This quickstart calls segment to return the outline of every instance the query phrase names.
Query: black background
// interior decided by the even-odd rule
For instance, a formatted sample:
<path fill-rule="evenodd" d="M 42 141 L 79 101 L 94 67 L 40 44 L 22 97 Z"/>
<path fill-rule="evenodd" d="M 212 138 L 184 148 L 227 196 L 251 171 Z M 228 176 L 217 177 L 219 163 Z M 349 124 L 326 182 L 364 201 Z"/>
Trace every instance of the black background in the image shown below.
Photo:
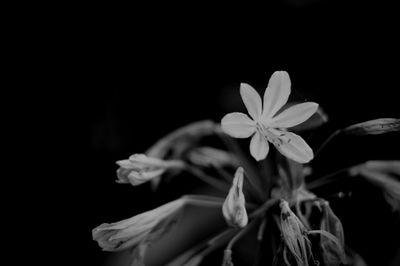
<path fill-rule="evenodd" d="M 361 1 L 288 1 L 271 1 L 261 6 L 225 5 L 162 6 L 155 3 L 146 7 L 103 4 L 57 7 L 45 18 L 37 17 L 41 22 L 37 28 L 26 24 L 27 28 L 36 30 L 28 40 L 36 45 L 27 52 L 35 55 L 28 67 L 35 68 L 38 61 L 46 67 L 32 78 L 49 91 L 34 91 L 35 98 L 42 98 L 34 104 L 35 117 L 43 117 L 44 132 L 37 133 L 52 149 L 40 165 L 41 170 L 51 163 L 50 175 L 44 187 L 49 196 L 41 203 L 55 212 L 52 222 L 57 228 L 50 242 L 60 243 L 55 254 L 58 259 L 90 265 L 100 265 L 107 257 L 91 239 L 91 229 L 101 223 L 118 221 L 157 205 L 157 201 L 146 185 L 134 188 L 115 184 L 115 161 L 146 150 L 157 139 L 178 127 L 196 120 L 211 119 L 218 121 L 229 111 L 244 111 L 238 91 L 240 82 L 250 83 L 262 94 L 271 74 L 277 70 L 287 70 L 291 78 L 294 99 L 318 102 L 329 115 L 330 121 L 310 145 L 316 145 L 326 136 L 335 129 L 366 120 L 383 117 L 398 117 L 398 44 L 394 10 L 383 2 L 368 3 Z M 394 241 L 398 232 L 393 229 L 399 220 L 379 198 L 367 193 L 380 193 L 367 186 L 365 191 L 355 195 L 355 204 L 339 205 L 338 212 L 350 231 L 348 239 L 365 258 L 370 265 L 387 265 L 398 247 Z M 386 136 L 366 137 L 358 139 L 343 139 L 325 150 L 326 158 L 318 162 L 318 169 L 324 173 L 349 165 L 371 159 L 398 159 L 397 136 L 391 134 Z M 367 197 L 366 203 L 357 200 L 357 195 Z M 34 131 L 39 122 L 35 120 L 32 127 Z M 57 199 L 57 207 L 53 207 L 53 199 Z M 355 213 L 359 219 L 348 218 Z"/>

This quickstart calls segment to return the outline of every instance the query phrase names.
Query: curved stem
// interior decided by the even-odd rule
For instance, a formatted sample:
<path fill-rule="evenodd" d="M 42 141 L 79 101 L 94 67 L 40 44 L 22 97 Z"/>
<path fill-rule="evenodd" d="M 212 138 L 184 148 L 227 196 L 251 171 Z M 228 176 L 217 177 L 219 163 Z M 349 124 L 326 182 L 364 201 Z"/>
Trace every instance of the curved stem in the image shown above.
<path fill-rule="evenodd" d="M 228 185 L 224 182 L 222 182 L 206 174 L 202 171 L 198 169 L 191 166 L 186 165 L 184 169 L 206 183 L 212 186 L 225 192 L 229 190 L 229 185 Z"/>
<path fill-rule="evenodd" d="M 326 145 L 335 137 L 340 133 L 341 133 L 341 130 L 337 130 L 334 132 L 323 142 L 315 153 L 314 157 L 318 157 L 317 156 Z"/>
<path fill-rule="evenodd" d="M 248 225 L 237 233 L 231 240 L 232 241 L 229 241 L 228 245 L 227 245 L 225 250 L 231 250 L 234 244 L 243 236 L 256 224 L 255 220 L 251 221 L 249 225 Z"/>
<path fill-rule="evenodd" d="M 253 189 L 258 200 L 264 201 L 265 197 L 263 191 L 262 191 L 260 182 L 256 179 L 257 173 L 253 168 L 244 154 L 242 150 L 236 141 L 221 131 L 220 133 L 218 130 L 217 134 L 227 147 L 230 150 L 235 154 L 245 170 L 247 179 Z M 249 193 L 250 195 L 254 195 L 253 193 Z"/>
<path fill-rule="evenodd" d="M 264 204 L 254 211 L 249 215 L 249 218 L 253 218 L 258 216 L 266 211 L 276 203 L 280 201 L 280 199 L 271 199 L 267 201 Z"/>

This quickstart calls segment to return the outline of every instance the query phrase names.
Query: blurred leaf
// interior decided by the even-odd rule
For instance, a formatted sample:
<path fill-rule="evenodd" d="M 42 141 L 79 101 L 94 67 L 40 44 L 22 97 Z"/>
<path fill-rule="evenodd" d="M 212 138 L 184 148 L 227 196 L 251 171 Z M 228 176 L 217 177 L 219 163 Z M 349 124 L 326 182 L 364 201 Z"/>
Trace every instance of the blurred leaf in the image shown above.
<path fill-rule="evenodd" d="M 379 119 L 371 120 L 364 122 L 360 123 L 347 127 L 342 130 L 342 133 L 354 135 L 375 135 L 387 133 L 391 132 L 400 131 L 400 119 L 390 118 L 383 118 Z"/>
<path fill-rule="evenodd" d="M 349 265 L 356 266 L 367 266 L 366 262 L 364 260 L 360 255 L 349 248 L 347 247 L 346 249 L 347 257 Z"/>
<path fill-rule="evenodd" d="M 217 168 L 221 168 L 227 166 L 231 166 L 236 168 L 240 165 L 235 155 L 231 152 L 226 151 L 218 149 L 211 147 L 204 146 L 202 147 L 198 147 L 191 150 L 188 154 L 188 159 L 192 164 L 204 167 L 208 167 L 213 166 Z"/>
<path fill-rule="evenodd" d="M 384 196 L 387 201 L 391 206 L 393 211 L 400 211 L 400 161 L 368 161 L 366 163 L 352 167 L 350 170 L 350 175 L 359 175 L 363 176 L 366 180 L 379 187 L 383 189 Z"/>
<path fill-rule="evenodd" d="M 323 258 L 325 265 L 332 266 L 339 266 L 341 263 L 346 264 L 347 262 L 345 252 L 344 232 L 341 221 L 334 213 L 332 209 L 330 208 L 329 204 L 326 200 L 322 205 L 323 209 L 323 215 L 321 223 L 321 230 L 325 231 L 331 234 L 335 239 L 324 237 L 322 236 L 320 241 L 321 247 L 323 251 Z"/>
<path fill-rule="evenodd" d="M 185 151 L 190 147 L 193 147 L 197 142 L 197 141 L 203 137 L 214 134 L 218 128 L 219 125 L 210 120 L 204 120 L 191 123 L 178 129 L 174 131 L 162 138 L 153 145 L 146 153 L 149 156 L 159 158 L 164 158 L 170 153 L 172 153 L 172 157 L 178 157 Z"/>
<path fill-rule="evenodd" d="M 321 107 L 318 107 L 317 112 L 314 113 L 309 119 L 302 123 L 291 128 L 291 131 L 298 131 L 296 132 L 312 130 L 317 128 L 328 122 L 328 116 Z"/>
<path fill-rule="evenodd" d="M 193 148 L 201 138 L 214 134 L 219 129 L 219 125 L 210 120 L 204 120 L 191 123 L 176 130 L 165 136 L 159 140 L 151 147 L 145 152 L 149 157 L 153 157 L 163 159 L 169 158 L 176 159 L 181 157 L 183 153 L 184 153 L 191 148 Z M 153 190 L 157 189 L 160 182 L 160 177 L 151 180 Z"/>

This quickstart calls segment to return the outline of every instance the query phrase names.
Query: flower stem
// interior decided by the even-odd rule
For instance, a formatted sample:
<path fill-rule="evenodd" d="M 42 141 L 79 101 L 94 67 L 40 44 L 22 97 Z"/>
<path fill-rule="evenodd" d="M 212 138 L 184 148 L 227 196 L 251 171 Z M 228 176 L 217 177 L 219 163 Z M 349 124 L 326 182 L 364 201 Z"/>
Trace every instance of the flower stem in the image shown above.
<path fill-rule="evenodd" d="M 222 182 L 208 175 L 202 171 L 194 167 L 187 165 L 185 166 L 185 170 L 192 174 L 204 182 L 220 190 L 225 192 L 229 190 L 229 185 L 224 182 Z"/>
<path fill-rule="evenodd" d="M 341 133 L 341 130 L 339 129 L 334 132 L 323 142 L 315 153 L 314 157 L 318 157 L 317 156 L 326 145 L 335 137 Z"/>
<path fill-rule="evenodd" d="M 318 179 L 307 184 L 306 183 L 307 189 L 311 190 L 322 186 L 333 182 L 335 180 L 334 176 L 335 177 L 341 174 L 348 172 L 352 167 L 348 167 L 341 169 L 330 174 L 324 176 Z"/>
<path fill-rule="evenodd" d="M 255 195 L 259 201 L 263 201 L 265 198 L 265 196 L 261 188 L 261 185 L 259 181 L 255 178 L 258 174 L 257 173 L 251 165 L 238 144 L 234 139 L 228 136 L 224 133 L 222 131 L 218 131 L 217 134 L 225 144 L 228 148 L 230 150 L 234 153 L 235 153 L 239 160 L 245 170 L 247 179 L 249 182 L 255 193 Z M 249 195 L 254 195 L 254 193 L 249 193 Z"/>
<path fill-rule="evenodd" d="M 259 215 L 264 213 L 265 212 L 271 207 L 278 202 L 279 202 L 280 199 L 270 199 L 267 201 L 257 209 L 250 214 L 249 217 L 249 218 L 253 218 L 259 216 Z"/>
<path fill-rule="evenodd" d="M 227 246 L 225 250 L 231 250 L 233 245 L 244 235 L 256 224 L 255 220 L 252 221 L 252 222 L 241 230 L 231 239 Z"/>

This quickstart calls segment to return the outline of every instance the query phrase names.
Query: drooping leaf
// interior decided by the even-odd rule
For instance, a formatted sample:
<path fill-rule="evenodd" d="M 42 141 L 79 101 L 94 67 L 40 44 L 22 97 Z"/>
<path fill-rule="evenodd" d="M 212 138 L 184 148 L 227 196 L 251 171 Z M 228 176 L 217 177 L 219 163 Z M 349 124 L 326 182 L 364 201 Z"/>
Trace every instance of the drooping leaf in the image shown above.
<path fill-rule="evenodd" d="M 400 119 L 392 118 L 382 118 L 380 119 L 375 119 L 352 125 L 341 130 L 341 132 L 345 134 L 356 135 L 375 135 L 387 133 L 391 132 L 400 131 Z"/>
<path fill-rule="evenodd" d="M 400 211 L 400 161 L 369 161 L 365 163 L 355 166 L 350 169 L 350 174 L 354 176 L 355 175 L 359 175 L 363 176 L 366 180 L 379 187 L 383 189 L 384 196 L 387 201 L 391 206 L 393 211 Z"/>

